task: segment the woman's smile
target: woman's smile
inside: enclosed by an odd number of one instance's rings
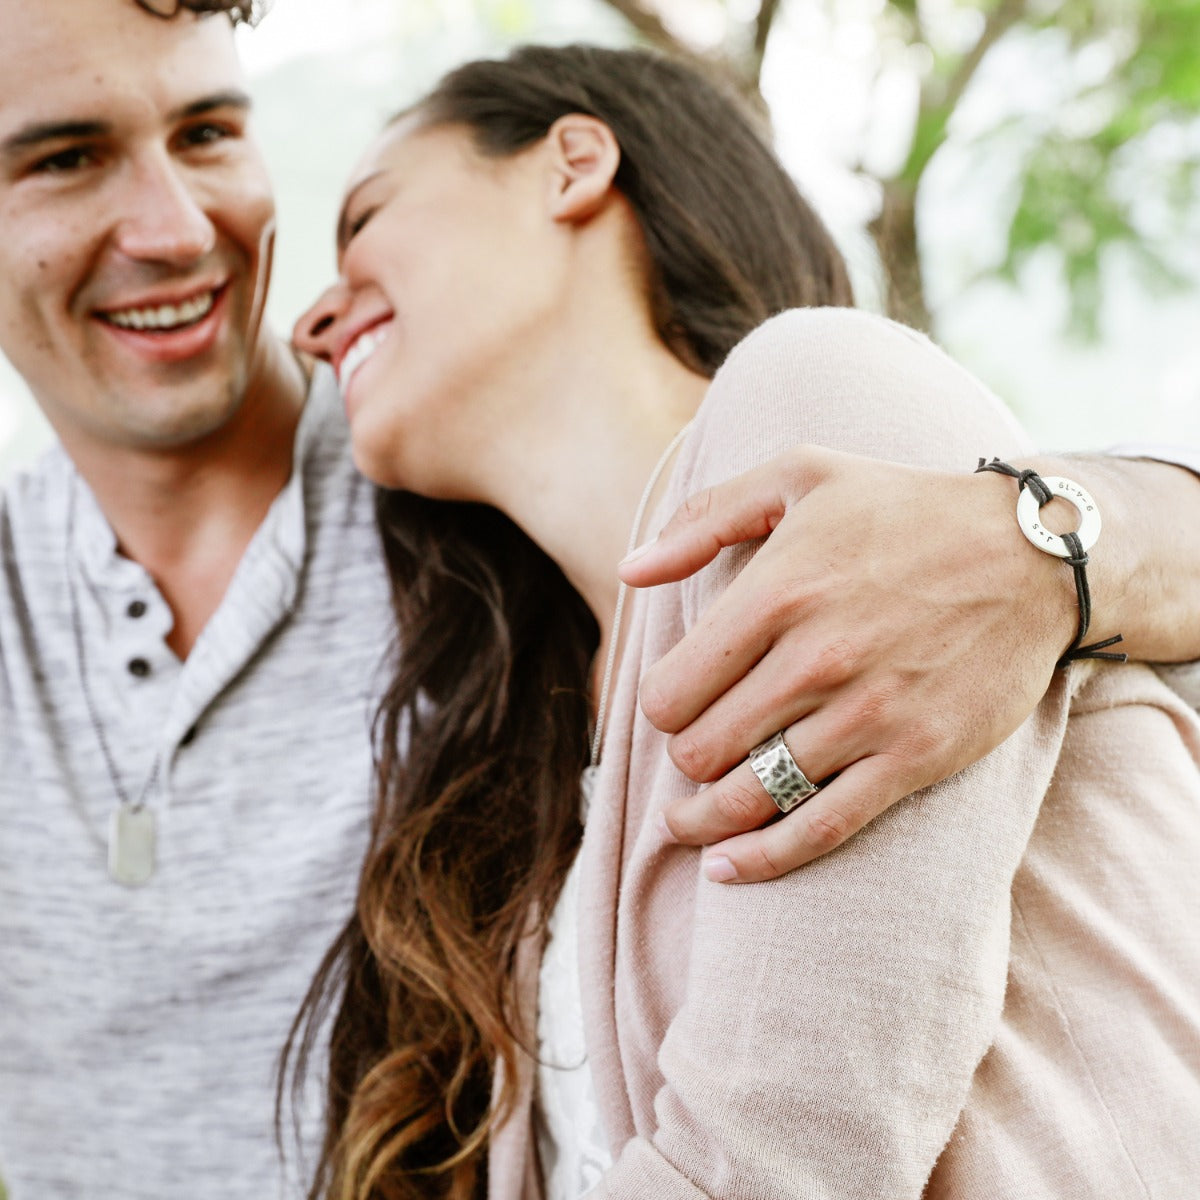
[[[344,397],[352,380],[357,372],[372,356],[387,339],[391,333],[394,317],[389,316],[370,326],[353,337],[346,347],[336,356],[333,364],[337,375],[339,385]]]

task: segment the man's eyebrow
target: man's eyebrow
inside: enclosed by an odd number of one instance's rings
[[[111,128],[107,123],[96,121],[68,120],[35,123],[25,126],[6,138],[0,146],[0,152],[8,159],[28,149],[51,141],[94,138],[107,134]]]
[[[180,120],[202,115],[217,109],[230,108],[249,110],[252,106],[252,100],[248,93],[240,89],[227,89],[195,100],[172,111],[169,115],[170,120]]]
[[[111,133],[112,125],[105,121],[70,119],[32,123],[20,129],[0,142],[0,155],[9,159],[31,148],[53,141],[85,139],[105,136]],[[168,114],[170,121],[183,120],[226,108],[249,110],[252,106],[251,96],[241,89],[228,89],[199,98],[179,107]]]

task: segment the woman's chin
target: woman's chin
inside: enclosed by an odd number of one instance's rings
[[[369,480],[378,486],[390,489],[404,488],[411,490],[411,486],[403,477],[403,472],[398,469],[394,454],[389,454],[387,446],[380,444],[379,438],[357,436],[352,425],[351,432],[352,459],[357,470]]]
[[[452,491],[448,480],[442,479],[436,469],[431,470],[429,461],[422,461],[419,470],[413,460],[398,453],[398,434],[388,438],[361,438],[354,436],[352,431],[352,459],[359,472],[377,486],[391,490],[406,490],[434,499],[465,499]]]
[[[462,478],[461,464],[442,453],[448,446],[456,444],[454,436],[447,428],[432,430],[409,414],[399,414],[391,410],[384,413],[364,405],[349,423],[352,458],[357,471],[379,487],[410,491],[433,499],[476,500],[474,480]]]

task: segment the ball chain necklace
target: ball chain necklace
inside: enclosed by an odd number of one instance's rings
[[[162,759],[162,746],[157,749],[148,774],[133,796],[125,788],[89,686],[85,644],[72,564],[74,524],[77,489],[73,487],[68,503],[66,535],[66,581],[81,693],[91,726],[96,737],[117,802],[109,817],[107,833],[107,866],[110,877],[122,886],[139,887],[150,881],[155,869],[157,832],[155,814],[146,802],[160,774]]]
[[[143,886],[151,879],[155,871],[157,834],[155,813],[148,805],[147,801],[161,774],[164,747],[160,745],[143,782],[133,796],[125,789],[89,686],[86,655],[80,612],[72,575],[72,549],[77,489],[73,488],[68,502],[66,536],[66,581],[81,691],[92,728],[96,737],[117,802],[109,818],[107,836],[107,862],[109,875],[117,883],[131,887]],[[302,395],[307,393],[311,380],[310,362],[297,352],[291,356],[300,374]]]
[[[585,813],[594,790],[599,768],[605,726],[606,712],[615,664],[628,586],[623,580],[619,585],[610,637],[597,707],[597,714],[591,746],[590,761],[583,773],[582,786]],[[676,433],[659,458],[646,484],[638,504],[633,521],[626,554],[631,554],[638,545],[643,523],[651,496],[668,462],[690,429],[693,422],[689,421]]]

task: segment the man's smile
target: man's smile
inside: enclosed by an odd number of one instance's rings
[[[167,331],[196,324],[211,312],[218,293],[217,289],[209,289],[197,296],[180,303],[165,303],[124,308],[100,313],[101,319],[123,329],[154,331]]]

